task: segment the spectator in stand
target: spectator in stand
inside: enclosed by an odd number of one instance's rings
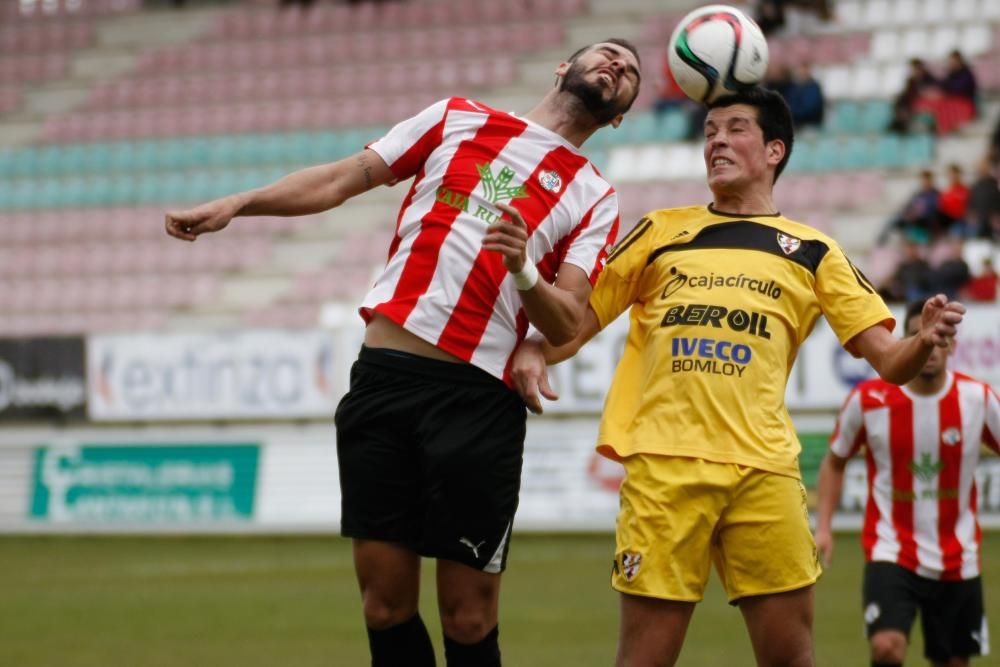
[[[950,230],[954,229],[957,234],[961,236],[961,230],[966,213],[969,196],[969,187],[963,182],[962,168],[957,164],[953,163],[948,166],[948,173],[949,183],[947,188],[940,193],[938,205],[938,210],[941,215],[941,224]]]
[[[761,29],[765,36],[770,36],[785,26],[785,0],[760,0],[757,4],[757,9],[755,15],[755,21]]]
[[[812,73],[810,63],[802,62],[793,69],[790,79],[784,91],[780,91],[785,98],[791,110],[796,129],[807,127],[820,127],[823,122],[825,103],[821,86]]]
[[[934,173],[928,170],[923,170],[920,174],[920,187],[910,198],[899,214],[893,218],[879,236],[878,241],[881,245],[886,242],[893,231],[901,231],[907,236],[916,237],[926,243],[934,233],[940,231],[939,198],[939,192],[934,182]],[[915,299],[907,298],[908,302]]]
[[[932,268],[930,294],[943,293],[954,299],[971,279],[971,273],[968,265],[963,256],[964,243],[962,239],[949,236],[943,236],[935,241],[929,252],[929,262]]]
[[[938,81],[927,67],[923,60],[916,58],[910,60],[910,70],[903,89],[894,101],[892,119],[888,128],[892,132],[903,134],[909,133],[912,128],[915,112],[914,106],[920,98],[923,93],[938,86]]]
[[[977,114],[976,107],[977,87],[974,73],[959,51],[949,53],[945,76],[934,86],[928,87],[921,91],[913,105],[914,114],[925,113],[933,117],[936,131],[940,135],[949,134],[975,118]]]
[[[954,50],[948,56],[945,75],[941,81],[941,89],[944,94],[960,100],[965,100],[975,112],[978,101],[977,81],[974,72],[959,50]]]
[[[998,284],[998,275],[994,269],[991,258],[988,256],[983,259],[980,272],[969,281],[962,290],[963,298],[971,301],[988,302],[994,302],[997,300]]]
[[[991,167],[989,159],[985,158],[977,165],[977,177],[970,190],[964,223],[961,228],[963,238],[992,238],[992,231],[995,219],[1000,225],[1000,188]]]
[[[932,293],[933,271],[930,265],[924,257],[926,245],[912,235],[903,238],[903,258],[897,267],[888,285],[884,288],[883,293],[887,301],[900,302],[906,302],[925,298]]]

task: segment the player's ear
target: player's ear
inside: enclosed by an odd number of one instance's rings
[[[623,120],[624,116],[623,114],[618,114],[610,123],[611,126],[616,129],[620,126]]]
[[[784,157],[786,150],[784,142],[779,139],[775,139],[767,143],[767,159],[768,163],[776,165],[780,163]]]

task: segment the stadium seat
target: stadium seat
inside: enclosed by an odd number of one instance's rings
[[[885,131],[890,122],[892,111],[891,105],[888,100],[880,99],[882,100],[870,100],[863,104],[860,109],[860,122],[858,130],[867,133],[880,133]]]
[[[841,101],[831,104],[827,115],[824,129],[828,132],[835,134],[848,134],[860,131],[862,127],[862,123],[861,104],[851,101]]]

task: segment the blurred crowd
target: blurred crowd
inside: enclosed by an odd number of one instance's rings
[[[937,75],[921,58],[910,59],[908,75],[903,89],[893,101],[893,116],[888,130],[902,134],[917,131],[930,131],[942,135],[950,133],[978,117],[978,91],[975,73],[960,51],[956,50],[950,53],[941,71]]]
[[[991,256],[1000,238],[1000,191],[993,162],[988,156],[978,162],[973,180],[967,184],[962,168],[957,164],[948,165],[947,182],[943,188],[938,188],[933,171],[925,170],[920,173],[918,186],[897,214],[887,224],[878,239],[882,246],[891,242],[899,247],[901,258],[893,274],[883,287],[883,295],[891,301],[912,301],[940,292],[970,301],[995,301],[997,296],[997,277]],[[968,259],[970,243],[983,250],[970,267]]]

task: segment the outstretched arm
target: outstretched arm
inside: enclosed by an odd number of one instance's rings
[[[948,301],[942,293],[927,300],[922,310],[920,331],[916,334],[899,340],[881,325],[875,325],[861,332],[850,341],[855,348],[872,366],[884,380],[897,384],[904,384],[914,378],[924,366],[935,346],[947,347],[949,339],[955,336],[966,309],[961,303]]]
[[[601,329],[595,311],[589,305],[585,311],[582,324],[576,336],[569,342],[556,348],[540,337],[533,336],[523,341],[515,354],[512,366],[512,378],[515,388],[529,409],[534,413],[539,414],[543,412],[540,395],[549,400],[557,400],[558,396],[551,388],[547,372],[547,364],[553,364],[571,357]]]
[[[307,168],[294,172],[267,186],[217,199],[188,210],[168,213],[165,222],[166,234],[185,241],[194,241],[201,234],[222,230],[236,216],[270,215],[277,216],[297,216],[321,212],[340,205],[349,199],[377,186],[392,182],[395,177],[382,158],[374,151],[366,149],[350,157],[331,163]]]
[[[824,567],[829,567],[832,561],[834,546],[831,527],[832,516],[841,496],[847,459],[828,451],[820,465],[817,487],[817,500],[815,540],[819,557]]]

